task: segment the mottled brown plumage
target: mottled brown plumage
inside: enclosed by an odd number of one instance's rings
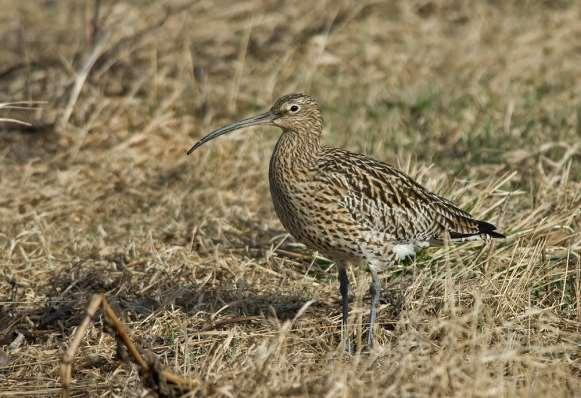
[[[379,294],[378,271],[391,265],[399,259],[414,255],[419,249],[448,240],[453,242],[487,237],[502,238],[492,224],[477,220],[445,199],[427,190],[400,171],[389,165],[366,156],[321,144],[323,121],[319,105],[314,98],[301,94],[290,94],[277,100],[269,112],[231,124],[210,133],[191,148],[188,154],[211,139],[244,127],[262,124],[277,125],[283,131],[276,145],[270,161],[269,176],[271,194],[275,210],[282,223],[293,237],[334,260],[338,266],[343,308],[343,326],[345,331],[348,313],[348,283],[345,264],[367,262],[372,275],[372,299],[368,345],[373,343],[372,334]]]

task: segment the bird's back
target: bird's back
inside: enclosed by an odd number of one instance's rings
[[[335,148],[323,147],[319,158],[317,178],[324,184],[332,185],[335,189],[334,196],[342,198],[341,206],[347,208],[354,219],[361,225],[376,231],[385,233],[392,240],[396,242],[421,241],[432,242],[442,241],[448,232],[450,239],[460,239],[483,235],[493,237],[504,237],[495,231],[494,225],[475,219],[467,212],[455,206],[452,202],[429,191],[402,172],[389,165],[366,156]]]

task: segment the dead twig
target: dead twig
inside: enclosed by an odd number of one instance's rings
[[[0,103],[0,110],[36,110],[40,108],[37,105],[39,105],[47,103],[43,101],[18,101],[16,102]],[[27,128],[34,127],[31,123],[18,119],[12,118],[0,117],[0,123],[12,123]]]
[[[95,45],[83,64],[83,66],[77,74],[69,97],[68,102],[62,117],[59,123],[61,127],[65,126],[72,114],[82,89],[92,69],[96,62],[102,54],[104,50],[108,35],[103,35]]]
[[[93,296],[86,310],[87,314],[75,332],[68,348],[63,356],[61,366],[61,382],[64,397],[68,397],[72,378],[72,361],[89,326],[94,319],[99,309],[103,312],[105,321],[104,330],[110,334],[116,339],[118,347],[126,349],[130,359],[139,366],[141,376],[145,384],[160,396],[173,396],[176,390],[184,393],[200,387],[201,383],[197,380],[187,379],[161,367],[152,355],[138,348],[132,340],[123,321],[116,314],[103,294]]]

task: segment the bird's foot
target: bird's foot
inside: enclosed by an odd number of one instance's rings
[[[353,340],[350,334],[348,333],[346,325],[343,325],[341,332],[341,343],[344,352],[350,355],[354,354],[354,347]]]
[[[354,346],[351,337],[347,337],[347,338],[342,340],[342,344],[344,349],[344,352],[349,355],[353,355],[354,353]]]
[[[365,348],[365,352],[370,352],[373,348],[374,344],[373,329],[371,325],[370,328],[368,332],[366,345]]]

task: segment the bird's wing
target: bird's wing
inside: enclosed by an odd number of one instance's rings
[[[342,198],[339,205],[347,209],[354,221],[361,227],[370,232],[383,234],[387,239],[400,242],[419,241],[437,242],[443,240],[446,233],[453,239],[464,239],[471,236],[488,235],[495,236],[493,225],[472,218],[470,214],[458,208],[449,201],[427,190],[403,173],[386,164],[355,153],[333,149],[332,155],[325,156],[319,165],[321,178],[327,179],[328,188],[336,190],[333,196]]]

